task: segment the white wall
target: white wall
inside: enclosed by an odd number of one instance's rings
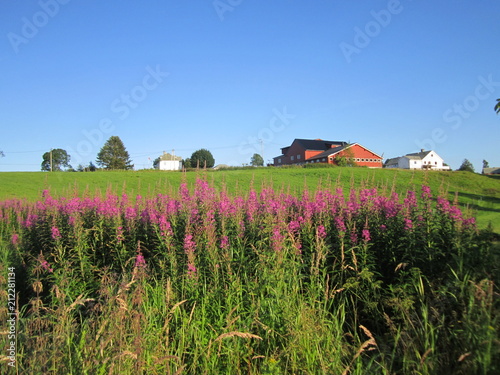
[[[174,160],[161,160],[159,164],[159,170],[178,170],[182,169],[181,162],[182,161]]]

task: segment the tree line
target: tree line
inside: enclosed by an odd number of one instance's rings
[[[43,154],[41,166],[41,171],[90,171],[92,172],[98,169],[113,170],[130,170],[134,169],[130,156],[121,139],[117,136],[111,136],[106,142],[97,155],[95,165],[92,161],[86,166],[80,165],[75,169],[71,166],[70,161],[71,157],[66,150],[59,148],[53,149]],[[191,157],[183,160],[182,161],[185,168],[212,168],[215,164],[215,160],[211,152],[206,149],[200,149],[192,153]],[[263,166],[264,162],[263,158],[258,154],[254,154],[251,159],[251,166]],[[153,162],[153,168],[158,168],[160,163],[161,157],[157,157]],[[0,151],[0,157],[4,153]]]

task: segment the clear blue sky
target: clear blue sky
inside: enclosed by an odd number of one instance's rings
[[[201,147],[211,150],[218,164],[242,165],[263,148],[266,162],[297,138],[339,140],[359,143],[386,158],[432,148],[455,170],[467,157],[480,172],[483,159],[500,168],[500,117],[492,110],[500,93],[500,2],[493,0],[426,1],[422,0],[359,1],[327,0],[316,1],[252,0],[136,1],[60,0],[23,1],[7,0],[0,2],[0,148],[6,155],[0,159],[0,171],[39,171],[43,153],[55,147],[68,150],[74,167],[93,161],[106,140],[113,135],[121,137],[137,169],[146,168],[164,150],[186,158]]]

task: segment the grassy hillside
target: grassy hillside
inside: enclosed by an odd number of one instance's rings
[[[233,170],[189,172],[133,171],[119,171],[83,173],[56,172],[52,173],[34,172],[5,172],[0,174],[0,200],[21,198],[33,201],[39,199],[43,190],[48,188],[53,196],[65,196],[102,194],[109,189],[118,194],[124,192],[131,196],[157,194],[175,194],[181,182],[186,181],[191,187],[197,177],[207,178],[218,189],[225,187],[230,192],[245,193],[251,185],[258,191],[263,186],[273,185],[275,189],[282,189],[298,195],[306,188],[313,191],[319,184],[325,187],[341,187],[346,190],[352,187],[375,187],[387,191],[394,190],[401,192],[411,189],[419,190],[422,184],[428,184],[434,193],[445,192],[450,200],[457,198],[462,208],[472,209],[478,220],[479,227],[485,228],[490,222],[496,232],[500,232],[500,178],[464,172],[433,172],[356,168],[293,168],[287,169],[260,168]]]

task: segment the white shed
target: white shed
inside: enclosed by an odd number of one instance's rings
[[[182,158],[169,153],[163,152],[163,154],[160,158],[160,161],[158,165],[158,169],[161,170],[171,170],[169,171],[176,170],[181,170],[182,168]]]

